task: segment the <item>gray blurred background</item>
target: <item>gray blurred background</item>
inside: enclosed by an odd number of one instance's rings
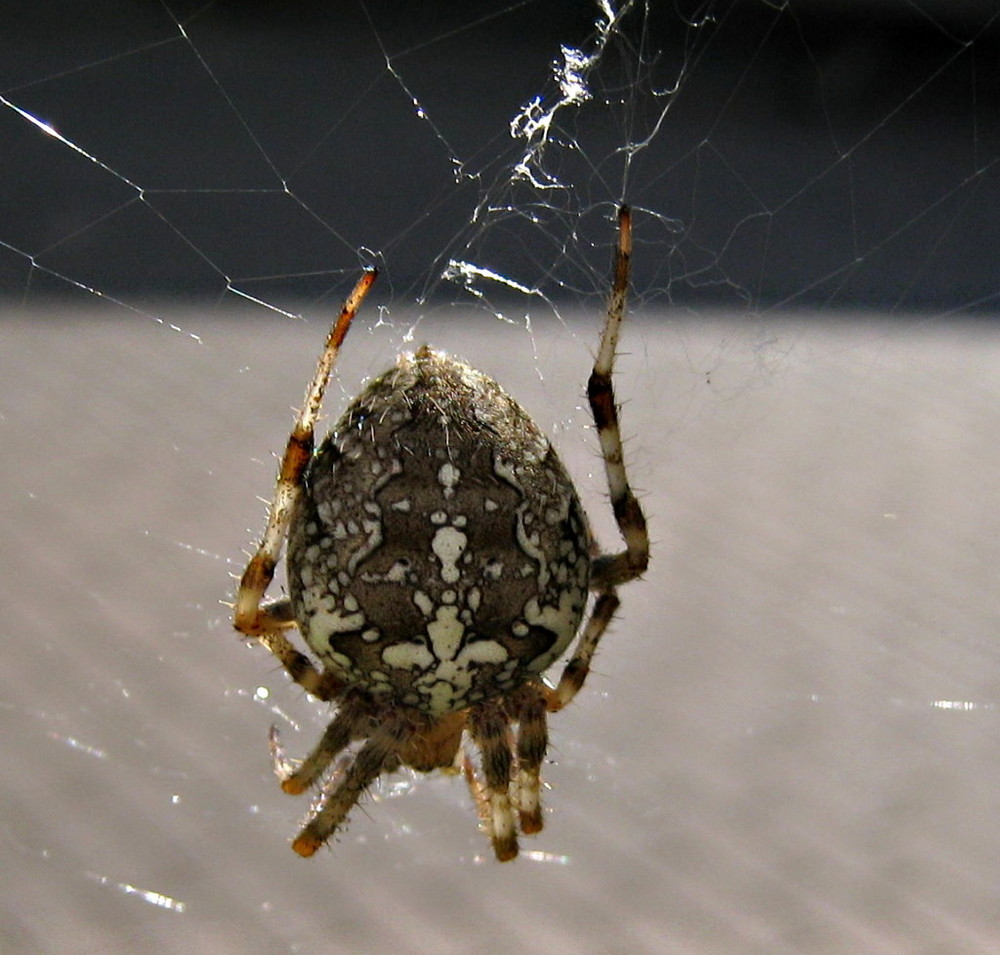
[[[135,3],[0,6],[0,438],[4,663],[0,683],[0,952],[438,952],[935,953],[1000,952],[1000,657],[997,640],[1000,581],[1000,343],[996,257],[1000,227],[1000,18],[993,2],[631,4],[605,39],[592,3],[394,4]],[[465,357],[503,382],[558,444],[605,546],[616,536],[583,396],[608,279],[614,205],[625,198],[635,206],[635,287],[617,375],[629,464],[651,521],[654,559],[646,579],[629,586],[585,692],[552,722],[545,830],[509,866],[494,863],[461,780],[394,774],[373,791],[330,850],[304,862],[287,847],[307,805],[280,792],[267,759],[267,726],[278,724],[293,755],[307,751],[330,716],[231,631],[224,603],[261,528],[279,451],[334,310],[362,264],[377,261],[384,271],[350,337],[326,403],[329,417],[398,351],[428,341]],[[563,47],[594,57],[586,98],[567,103],[570,87]]]

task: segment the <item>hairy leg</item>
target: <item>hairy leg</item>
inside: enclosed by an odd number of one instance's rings
[[[548,745],[546,702],[540,689],[533,683],[521,688],[512,701],[518,723],[516,738],[517,776],[515,790],[521,830],[525,835],[540,832],[543,825],[541,806],[541,769]]]
[[[264,533],[240,580],[234,606],[234,627],[244,635],[256,638],[275,655],[292,678],[309,692],[318,695],[322,688],[322,679],[308,658],[295,649],[282,632],[295,624],[286,601],[264,604],[265,593],[271,582],[282,550],[291,516],[302,490],[302,478],[312,456],[315,424],[319,414],[325,389],[340,347],[359,307],[375,278],[375,270],[364,272],[345,302],[333,326],[287,443],[282,459]]]
[[[294,761],[287,759],[280,741],[277,728],[272,726],[270,734],[270,746],[274,770],[281,782],[282,791],[294,795],[300,794],[319,779],[331,763],[353,740],[364,736],[368,724],[366,708],[357,697],[349,697],[343,704],[310,754],[303,761]]]
[[[488,809],[487,828],[498,861],[507,861],[517,856],[518,848],[515,818],[510,796],[512,758],[508,720],[496,701],[487,701],[472,707],[468,721],[470,733],[480,753],[483,777],[483,798]]]
[[[320,806],[293,842],[292,847],[300,856],[309,857],[331,837],[364,792],[387,766],[398,760],[398,753],[406,744],[414,732],[412,724],[405,716],[394,716],[382,721],[359,751],[355,759],[329,792],[324,793]]]
[[[601,555],[594,560],[592,586],[597,590],[611,589],[642,574],[648,565],[649,541],[645,517],[628,481],[613,383],[613,373],[620,329],[624,320],[632,249],[630,209],[623,205],[619,211],[619,238],[613,265],[613,283],[599,350],[588,384],[588,398],[600,443],[614,516],[627,549],[617,554]]]
[[[574,654],[564,667],[558,683],[554,689],[541,684],[541,689],[546,700],[548,712],[556,712],[568,705],[583,686],[590,669],[591,662],[600,640],[620,603],[619,599],[614,592],[607,592],[599,595],[590,616],[578,641]]]

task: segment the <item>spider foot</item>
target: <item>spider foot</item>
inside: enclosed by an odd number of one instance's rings
[[[502,862],[514,859],[519,851],[513,807],[508,792],[490,792],[489,797],[490,818],[487,827],[496,858]]]
[[[518,773],[517,788],[517,805],[521,832],[525,834],[535,834],[541,831],[543,827],[543,822],[540,793],[541,789],[541,781],[537,773],[527,772],[522,770]]]
[[[350,757],[344,756],[322,782],[315,793],[309,809],[306,823],[292,842],[292,849],[300,856],[306,858],[311,856],[328,841],[336,826],[330,819],[330,803],[345,772],[350,766]],[[285,790],[287,781],[281,785]]]
[[[277,727],[272,725],[269,732],[269,746],[273,769],[280,782],[283,791],[292,795],[298,795],[305,791],[307,784],[296,778],[303,761],[287,758],[280,737]]]
[[[492,791],[478,775],[471,759],[466,754],[463,759],[463,769],[476,806],[481,828],[488,836],[498,861],[509,861],[517,857],[519,850],[513,805],[508,791]]]
[[[314,834],[308,831],[303,831],[292,841],[292,848],[300,857],[307,858],[313,855],[323,845],[325,840],[319,838]]]

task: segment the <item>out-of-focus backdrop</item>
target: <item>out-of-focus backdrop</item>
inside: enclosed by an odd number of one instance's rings
[[[73,20],[59,3],[39,3],[5,15],[0,41],[0,140],[4,145],[4,177],[0,192],[3,291],[66,292],[68,279],[136,304],[143,293],[169,297],[223,295],[231,286],[274,304],[330,296],[330,270],[354,265],[360,248],[383,256],[399,294],[454,296],[437,283],[449,259],[469,260],[558,297],[592,287],[587,246],[604,238],[603,204],[623,197],[656,215],[644,238],[655,251],[638,262],[637,286],[684,305],[949,309],[996,293],[999,83],[1000,27],[991,1],[953,3],[700,0],[672,4],[491,2],[432,7],[379,0],[343,4],[101,0]]]
[[[711,3],[398,5],[359,4],[95,3],[75,21],[57,3],[4,13],[0,41],[0,508],[4,515],[0,703],[0,950],[7,952],[582,952],[1000,952],[1000,652],[1000,455],[1000,282],[994,261],[1000,241],[1000,17],[989,3]],[[629,464],[651,521],[654,560],[645,580],[629,586],[584,694],[553,720],[545,829],[511,865],[494,863],[461,780],[394,774],[374,790],[329,851],[305,862],[287,848],[307,805],[281,793],[268,764],[266,729],[276,723],[293,754],[310,748],[329,716],[232,632],[224,603],[261,529],[279,452],[334,310],[362,264],[379,262],[383,274],[352,332],[327,399],[329,416],[401,350],[427,341],[463,356],[504,383],[558,444],[604,544],[616,539],[583,392],[600,326],[617,202],[635,207],[635,280],[617,377]]]

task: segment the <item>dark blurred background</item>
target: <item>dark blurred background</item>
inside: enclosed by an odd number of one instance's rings
[[[995,260],[1000,241],[1000,23],[993,0],[847,2],[730,0],[629,5],[605,44],[596,3],[215,2],[103,0],[69,11],[62,3],[6,4],[0,19],[0,156],[0,294],[16,299],[97,291],[128,303],[243,293],[290,309],[341,295],[342,273],[381,256],[391,291],[405,300],[461,296],[441,276],[449,259],[474,262],[555,298],[593,292],[604,279],[608,209],[623,197],[650,214],[638,217],[639,239],[653,249],[639,259],[636,286],[664,303],[765,309],[781,305],[939,311],[995,311],[1000,295]],[[604,51],[588,77],[591,99],[553,114],[546,149],[532,154],[528,177],[511,175],[527,145],[511,135],[511,120],[537,97],[536,117],[559,100],[553,69],[563,47]],[[44,133],[24,112],[57,130],[65,142]]]

